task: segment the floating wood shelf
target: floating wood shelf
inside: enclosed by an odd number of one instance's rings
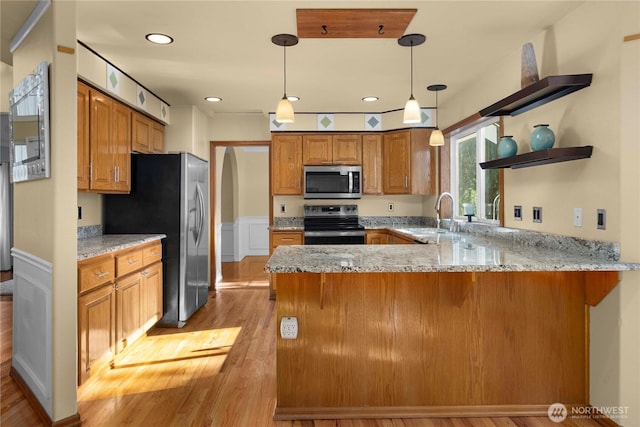
[[[572,147],[554,148],[535,151],[514,156],[480,163],[481,169],[493,169],[510,168],[514,169],[568,161],[582,159],[591,157],[593,146],[583,146],[579,147]]]
[[[592,79],[592,74],[582,74],[578,75],[567,75],[549,76],[516,92],[509,96],[481,110],[480,115],[484,117],[508,115],[513,116],[523,113],[529,110],[584,88],[590,86]]]

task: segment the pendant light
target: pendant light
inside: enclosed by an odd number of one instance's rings
[[[279,46],[283,46],[284,54],[284,94],[282,98],[279,102],[276,111],[276,121],[280,123],[293,123],[295,119],[293,107],[286,94],[286,50],[287,46],[293,46],[298,44],[298,37],[290,34],[279,34],[272,37],[272,42]]]
[[[430,146],[444,146],[444,137],[442,131],[438,127],[437,123],[438,113],[438,92],[447,88],[447,86],[443,84],[435,84],[427,87],[427,90],[431,91],[435,91],[436,95],[436,124],[435,128],[431,133],[429,141]]]
[[[410,96],[404,108],[403,123],[408,124],[422,123],[422,116],[419,103],[415,99],[413,93],[413,46],[421,45],[427,38],[421,34],[407,34],[398,39],[398,44],[405,47],[410,47],[411,53],[411,62],[410,67],[411,81]]]

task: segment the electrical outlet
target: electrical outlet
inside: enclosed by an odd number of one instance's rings
[[[597,229],[604,230],[606,229],[606,210],[604,209],[597,209]]]
[[[296,317],[282,317],[280,324],[280,333],[282,339],[296,339],[298,332],[298,323]]]
[[[582,208],[574,208],[573,211],[573,225],[576,227],[582,227],[582,215],[583,213]]]
[[[532,215],[533,217],[533,222],[536,223],[542,223],[542,207],[533,207]]]
[[[393,212],[395,208],[393,203],[389,202],[391,203],[388,203],[388,210],[389,212]]]
[[[522,221],[522,206],[520,205],[515,205],[514,208],[514,220],[517,221]]]
[[[286,213],[286,204],[281,204],[280,207],[280,213]]]

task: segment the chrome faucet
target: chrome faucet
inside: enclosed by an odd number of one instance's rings
[[[435,205],[436,215],[437,227],[437,231],[440,232],[440,221],[441,223],[440,215],[441,201],[445,196],[450,198],[451,202],[451,214],[449,230],[451,231],[455,231],[455,227],[454,212],[455,206],[453,196],[448,192],[442,192],[439,196]]]

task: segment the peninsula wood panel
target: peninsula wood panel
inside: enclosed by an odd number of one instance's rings
[[[558,402],[587,404],[587,341],[585,295],[588,273],[574,272],[505,272],[500,273],[326,273],[323,287],[320,273],[275,274],[278,281],[277,317],[297,316],[299,325],[298,339],[294,340],[277,339],[277,417],[287,420],[287,415],[322,414],[334,417],[351,412],[373,416],[391,412],[398,414],[463,413],[473,406],[475,411],[517,413],[540,410],[540,406]]]

